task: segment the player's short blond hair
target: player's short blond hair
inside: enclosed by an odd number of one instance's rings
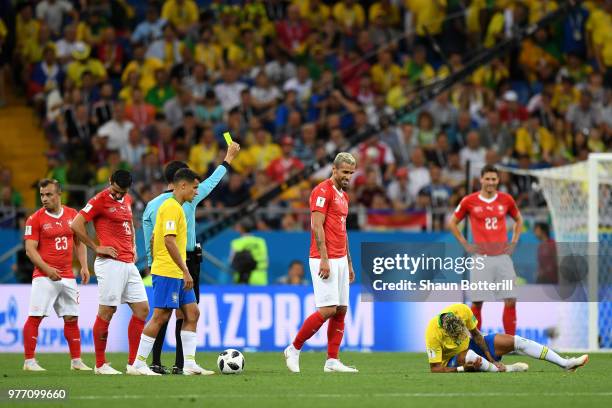
[[[464,340],[468,335],[467,329],[462,319],[455,315],[451,313],[444,314],[441,324],[441,326],[448,336],[458,343]]]
[[[336,155],[336,156],[333,162],[333,166],[337,168],[343,163],[346,163],[352,166],[356,166],[356,160],[352,154],[347,152],[341,152]]]

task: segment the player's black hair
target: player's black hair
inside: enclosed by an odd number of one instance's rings
[[[120,169],[114,172],[111,176],[110,181],[116,184],[123,189],[127,189],[131,186],[132,182],[132,176],[130,172],[126,170]]]
[[[189,168],[187,164],[181,161],[172,161],[165,166],[164,171],[164,177],[167,183],[170,183],[174,181],[175,175],[179,170],[186,168]]]
[[[499,171],[494,165],[486,164],[481,170],[481,177],[485,175],[487,173],[491,172],[496,173],[499,177]]]
[[[547,238],[550,238],[550,227],[548,223],[544,222],[537,222],[534,227],[534,228],[538,228],[545,234]]]
[[[61,185],[58,180],[46,178],[41,180],[40,180],[38,184],[39,189],[42,188],[46,187],[50,185],[54,185],[56,189],[56,192],[59,193],[62,191]]]
[[[200,176],[192,170],[188,168],[182,168],[175,172],[175,174],[173,180],[174,183],[178,183],[179,181],[183,181],[192,182],[198,180],[199,180]]]

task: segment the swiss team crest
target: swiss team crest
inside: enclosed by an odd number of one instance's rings
[[[498,210],[500,214],[503,214],[505,210],[505,207],[502,205],[498,205]]]
[[[112,213],[113,213],[117,210],[116,209],[115,207],[111,207],[110,209],[109,207],[109,212]]]
[[[483,211],[483,208],[481,206],[477,206],[475,207],[474,208],[474,213],[479,213]]]
[[[49,230],[52,228],[52,224],[48,223],[45,224],[44,223],[42,227],[44,231]]]

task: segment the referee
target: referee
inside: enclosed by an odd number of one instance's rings
[[[211,176],[199,184],[197,194],[192,202],[184,202],[182,206],[187,222],[187,257],[186,264],[194,282],[194,289],[197,303],[199,303],[199,283],[200,267],[202,256],[201,247],[196,243],[195,232],[195,214],[198,204],[207,197],[219,183],[230,168],[230,165],[240,150],[239,144],[232,142],[227,151],[224,161],[217,167]],[[173,186],[172,181],[177,171],[183,168],[188,168],[186,163],[178,161],[174,161],[167,164],[164,170],[164,176],[168,185],[167,190],[148,203],[143,214],[143,227],[148,266],[151,267],[152,263],[151,248],[150,244],[156,219],[157,212],[162,203],[172,196]],[[169,373],[161,363],[161,354],[166,334],[168,322],[161,327],[154,344],[152,352],[153,358],[151,370],[164,375]],[[176,356],[174,366],[172,370],[172,374],[182,374],[184,363],[182,345],[180,335],[183,319],[182,313],[177,309],[175,334],[176,338]]]

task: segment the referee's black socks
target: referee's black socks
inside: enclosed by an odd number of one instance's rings
[[[183,370],[184,362],[183,349],[182,345],[181,334],[183,319],[177,319],[176,322],[175,332],[176,340],[176,351],[175,366]]]
[[[157,336],[154,343],[152,351],[152,365],[161,366],[161,355],[166,334],[168,325],[168,321],[161,326]]]

